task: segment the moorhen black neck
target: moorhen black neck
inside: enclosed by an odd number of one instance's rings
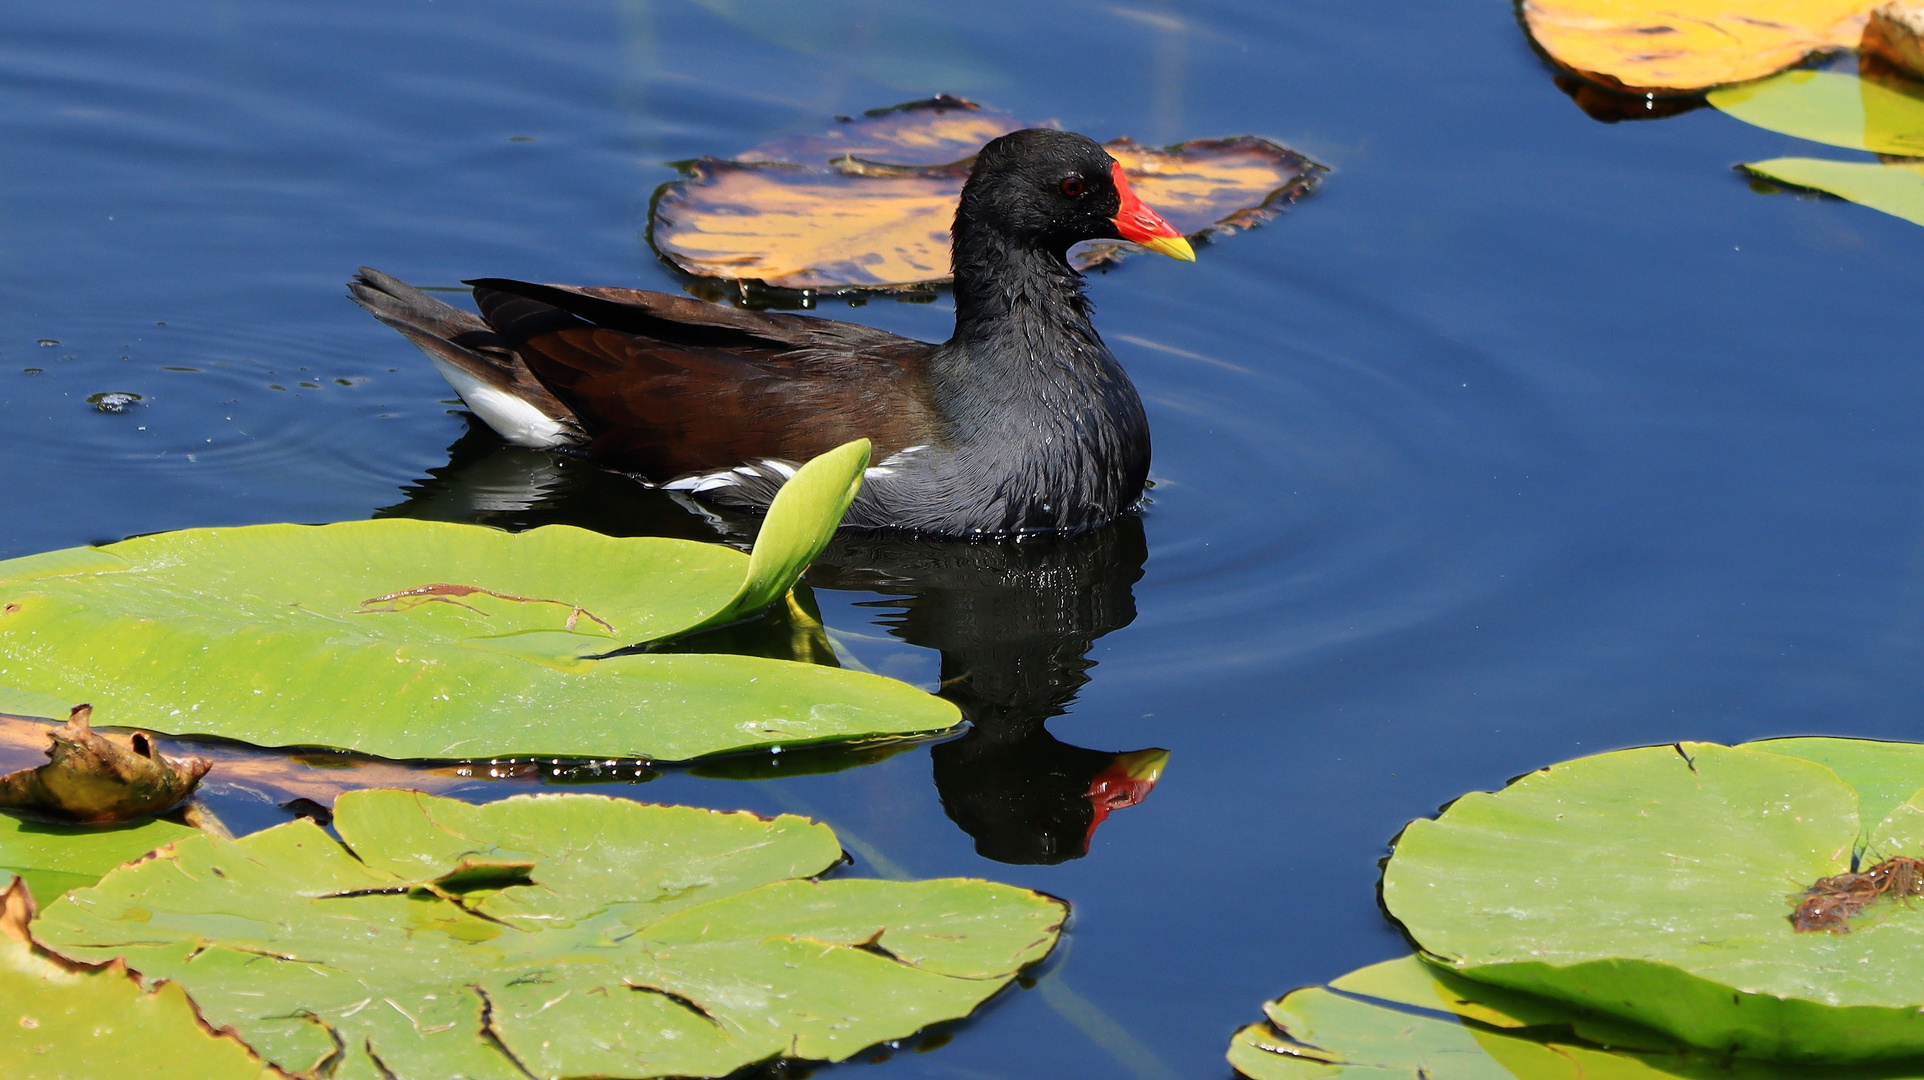
[[[856,325],[782,313],[754,312],[641,290],[540,285],[503,279],[471,280],[482,318],[457,310],[389,276],[364,268],[350,285],[355,300],[422,348],[473,411],[510,442],[533,447],[584,447],[590,456],[661,486],[738,507],[763,508],[799,462],[858,436],[875,442],[875,459],[845,525],[947,536],[1000,537],[1080,533],[1109,522],[1140,498],[1149,462],[1149,432],[1137,391],[1092,326],[1080,275],[1066,261],[1069,247],[1087,239],[1127,239],[1180,259],[1194,259],[1187,241],[1135,197],[1114,160],[1093,141],[1072,133],[1030,128],[991,141],[977,156],[952,228],[956,333],[939,346]]]

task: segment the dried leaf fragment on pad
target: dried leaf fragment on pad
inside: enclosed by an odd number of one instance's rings
[[[779,1056],[841,1061],[871,1045],[966,1015],[1052,949],[1067,911],[1060,901],[1022,889],[965,879],[912,882],[817,878],[841,862],[841,846],[829,828],[791,815],[774,819],[581,795],[517,797],[481,806],[394,789],[347,793],[334,806],[338,843],[309,820],[292,822],[233,841],[203,836],[180,841],[165,857],[122,868],[53,906],[34,925],[44,945],[79,960],[120,956],[146,976],[178,979],[213,1022],[230,1025],[268,1058],[290,1069],[308,1070],[340,1051],[339,1073],[407,1078],[551,1076],[651,1077],[718,1076]],[[299,958],[299,963],[260,963],[260,957]]]
[[[839,125],[825,135],[779,141],[727,160],[704,158],[684,166],[690,178],[662,186],[652,210],[650,240],[665,259],[692,275],[763,283],[776,288],[835,292],[926,288],[949,280],[949,230],[972,156],[986,140],[1027,125],[957,98],[939,98],[875,112]],[[1266,220],[1313,188],[1326,168],[1274,142],[1248,137],[1196,140],[1164,148],[1143,147],[1124,137],[1106,144],[1141,197],[1191,239],[1233,233]],[[1081,268],[1109,261],[1132,248],[1119,243],[1087,246],[1074,253]]]
[[[0,776],[0,808],[41,812],[83,821],[112,821],[152,815],[167,811],[188,798],[212,764],[204,758],[175,759],[161,755],[152,736],[140,731],[125,737],[110,736],[91,730],[91,705],[75,705],[66,724],[49,732],[48,763]]]
[[[28,932],[34,904],[23,882],[16,878],[0,892],[0,1059],[9,1080],[51,1080],[56,1077],[123,1076],[157,1080],[244,1080],[284,1077],[230,1033],[210,1030],[180,986],[169,981],[147,992],[118,959],[98,967],[70,962],[34,947]]]
[[[1796,64],[1816,51],[1857,46],[1876,0],[1527,0],[1521,5],[1524,22],[1535,41],[1555,63],[1583,77],[1632,90],[1671,93],[1694,91],[1766,76]]]
[[[615,627],[578,604],[571,604],[567,601],[512,595],[472,585],[445,583],[434,583],[401,590],[362,600],[357,613],[381,613],[405,611],[425,603],[440,602],[466,608],[487,617],[486,612],[462,601],[463,597],[486,596],[512,603],[556,605],[570,610],[562,629],[573,632],[581,616],[585,616],[611,634],[617,633]]]
[[[1790,917],[1796,930],[1802,933],[1821,930],[1836,933],[1849,933],[1848,922],[1880,897],[1887,896],[1907,900],[1924,894],[1924,858],[1893,856],[1861,872],[1834,875],[1819,879],[1797,898],[1796,908]]]

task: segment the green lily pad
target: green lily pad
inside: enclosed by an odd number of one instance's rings
[[[38,903],[45,905],[66,891],[93,885],[108,871],[164,845],[197,834],[197,830],[165,820],[149,819],[141,822],[88,825],[36,821],[0,812],[0,875],[17,875],[27,883]]]
[[[1636,1032],[1627,1044],[1598,1043],[1591,1035],[1611,1036],[1634,1030],[1607,1022],[1586,1031],[1584,1024],[1596,1022],[1565,1004],[1531,997],[1455,977],[1411,956],[1359,969],[1323,987],[1302,988],[1264,1006],[1268,1021],[1248,1026],[1234,1036],[1227,1056],[1234,1069],[1252,1080],[1321,1080],[1350,1077],[1374,1080],[1665,1080],[1676,1077],[1730,1080],[1892,1080],[1922,1076],[1916,1069],[1831,1068],[1716,1058],[1664,1046],[1637,1049],[1655,1033]]]
[[[341,844],[305,818],[230,842],[203,835],[179,842],[162,857],[112,872],[94,888],[68,894],[33,923],[37,940],[57,953],[80,960],[120,957],[146,977],[178,980],[212,1023],[229,1025],[265,1057],[289,1071],[311,1070],[340,1052],[339,1075],[446,1078],[721,1076],[774,1057],[840,1061],[871,1045],[966,1015],[1052,948],[1067,910],[1060,900],[979,880],[811,880],[841,862],[841,847],[829,828],[791,815],[773,819],[580,795],[521,796],[479,807],[413,792],[378,789],[344,794],[334,808]]]
[[[1806,158],[1778,158],[1739,166],[1753,175],[1795,187],[1823,192],[1920,224],[1924,224],[1924,171],[1911,165],[1832,161]]]
[[[1881,856],[1924,854],[1924,807],[1912,795],[1866,834],[1859,820],[1860,793],[1824,763],[1761,749],[1688,743],[1590,756],[1528,774],[1500,792],[1467,794],[1436,819],[1413,822],[1397,842],[1382,882],[1385,906],[1429,955],[1463,976],[1628,1019],[1698,1047],[1755,1058],[1835,1062],[1924,1056],[1924,912],[1894,900],[1879,903],[1848,933],[1799,933],[1790,923],[1791,897],[1819,878],[1849,871],[1859,846]],[[1863,805],[1873,812],[1887,806],[1899,770],[1917,761],[1917,747],[1898,743],[1880,766],[1873,744],[1817,747],[1807,742],[1792,749],[1830,753],[1852,777],[1869,778]]]
[[[833,533],[869,458],[865,439],[828,453],[802,467],[775,499],[753,556],[718,545],[659,538],[614,538],[562,525],[516,534],[475,526],[404,519],[184,531],[0,562],[0,705],[18,699],[88,701],[116,723],[177,735],[212,735],[267,746],[327,746],[404,759],[546,754],[678,761],[745,749],[940,732],[960,722],[955,706],[898,681],[829,667],[732,655],[657,653],[593,659],[617,649],[735,621],[782,597]]]
[[[1364,967],[1330,982],[1331,989],[1405,1005],[1444,1012],[1498,1029],[1560,1028],[1586,1042],[1602,1048],[1668,1052],[1684,1049],[1683,1045],[1669,1036],[1613,1017],[1577,1009],[1567,1003],[1539,997],[1467,979],[1411,956]]]
[[[1852,855],[1861,859],[1870,845],[1873,830],[1901,805],[1909,801],[1924,782],[1924,744],[1827,737],[1797,737],[1766,740],[1743,744],[1747,748],[1814,761],[1831,769],[1857,793],[1860,833]]]
[[[1836,146],[1902,156],[1924,156],[1924,99],[1884,82],[1837,71],[1792,70],[1761,80],[1717,89],[1706,95],[1709,104],[1743,121],[1779,133]]]
[[[213,1032],[202,1021],[179,985],[165,982],[146,992],[120,963],[92,969],[63,962],[34,949],[27,939],[26,921],[30,908],[12,885],[0,889],[0,1066],[9,1080],[63,1080],[70,1077],[133,1076],[155,1080],[248,1080],[281,1076],[232,1036]]]

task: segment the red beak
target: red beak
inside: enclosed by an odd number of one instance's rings
[[[1178,260],[1193,262],[1195,258],[1192,246],[1175,228],[1138,198],[1126,180],[1122,165],[1118,162],[1112,164],[1112,179],[1121,198],[1120,211],[1112,221],[1123,238]]]
[[[1147,798],[1159,779],[1169,756],[1168,751],[1156,748],[1115,755],[1108,767],[1094,778],[1085,796],[1091,805],[1093,816],[1083,842],[1083,849],[1086,853],[1097,829],[1113,811],[1137,805]]]

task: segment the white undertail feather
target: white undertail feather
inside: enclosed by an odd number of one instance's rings
[[[570,445],[575,441],[565,426],[523,399],[487,383],[447,361],[430,353],[429,358],[466,405],[502,438],[515,445],[537,449],[550,449]]]

